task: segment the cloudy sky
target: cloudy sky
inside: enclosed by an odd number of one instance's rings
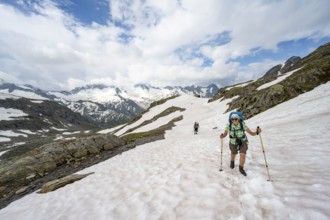
[[[122,86],[128,86],[139,83],[145,83],[157,86],[174,85],[188,86],[193,84],[204,85],[215,83],[219,86],[231,84],[261,77],[268,69],[286,60],[294,55],[304,57],[319,46],[330,41],[330,0],[253,0],[249,1],[241,0],[232,1],[228,0],[102,0],[0,0],[0,78],[8,82],[31,85],[50,90],[69,90],[86,84],[101,83]]]

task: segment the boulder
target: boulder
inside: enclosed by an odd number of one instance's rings
[[[45,193],[49,192],[54,191],[59,188],[63,187],[68,184],[70,184],[77,181],[82,179],[89,175],[94,173],[93,171],[92,173],[84,174],[72,174],[68,176],[58,179],[45,183],[42,187],[40,191],[37,192],[40,193]]]

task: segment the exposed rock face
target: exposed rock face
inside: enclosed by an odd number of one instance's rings
[[[90,129],[98,127],[96,124],[90,122],[80,115],[80,114],[72,112],[70,109],[55,102],[46,100],[36,102],[35,100],[28,99],[24,98],[16,99],[0,99],[0,106],[4,108],[11,108],[21,110],[28,115],[20,118],[20,119],[5,121],[1,121],[0,126],[0,130],[15,129],[26,129],[32,131],[38,131],[44,129],[51,129],[52,127],[69,129],[73,130],[86,129]]]
[[[287,60],[284,65],[280,64],[277,65],[273,67],[265,73],[265,74],[262,78],[276,77],[289,71],[291,68],[293,66],[302,59],[298,56],[293,56]]]
[[[282,74],[288,72],[292,66],[293,66],[302,59],[300,58],[302,57],[297,56],[293,56],[286,61],[284,66],[282,67],[281,72]]]
[[[266,74],[262,77],[266,78],[269,77],[276,77],[282,73],[280,71],[282,67],[282,64],[279,64],[275,66],[266,72]]]
[[[298,70],[290,76],[278,83],[269,87],[259,90],[257,90],[260,86],[276,79],[278,77],[264,77],[243,87],[234,87],[229,90],[226,87],[219,90],[218,94],[213,97],[210,101],[224,98],[227,99],[239,96],[231,102],[230,101],[227,111],[230,111],[236,109],[244,114],[244,118],[249,118],[272,107],[295,97],[303,93],[307,92],[320,85],[329,81],[330,79],[330,42],[320,47],[305,58],[301,59],[293,57],[291,61],[296,64],[287,66],[287,71]]]
[[[24,98],[11,98],[1,99],[0,97],[0,108],[8,109],[8,116],[12,110],[19,110],[24,113],[22,116],[16,117],[10,117],[10,119],[0,120],[0,137],[7,137],[8,141],[0,143],[0,151],[10,150],[21,151],[21,152],[29,150],[37,146],[50,142],[66,133],[66,137],[79,134],[80,137],[85,135],[84,131],[90,131],[99,127],[93,122],[89,121],[78,113],[73,112],[68,108],[53,101],[45,100],[36,100]],[[16,145],[18,143],[22,143],[24,147]]]

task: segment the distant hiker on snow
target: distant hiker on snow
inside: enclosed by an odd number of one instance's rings
[[[196,122],[194,124],[194,134],[197,134],[199,128],[199,124],[200,123]]]
[[[243,120],[243,115],[239,112],[232,112],[229,117],[229,122],[226,126],[225,130],[222,134],[221,132],[220,138],[222,139],[227,136],[228,132],[229,132],[230,141],[229,142],[229,147],[231,151],[231,155],[230,168],[234,169],[235,165],[235,157],[239,150],[240,153],[239,170],[242,175],[246,176],[246,173],[244,169],[245,157],[246,159],[246,153],[248,149],[248,141],[244,131],[247,131],[250,135],[254,136],[260,134],[262,130],[258,127],[255,132],[251,131],[248,127]]]

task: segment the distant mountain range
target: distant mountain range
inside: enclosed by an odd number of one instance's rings
[[[78,87],[70,91],[47,91],[28,85],[18,85],[0,80],[0,93],[5,94],[9,94],[17,97],[21,97],[29,99],[34,99],[54,101],[62,105],[67,107],[73,111],[78,113],[93,123],[105,127],[127,122],[145,110],[152,102],[175,95],[186,94],[194,95],[200,97],[211,98],[218,90],[218,88],[214,83],[206,87],[197,86],[179,87],[181,86],[171,87],[155,87],[150,85],[140,84],[134,86],[134,88],[122,88],[114,86],[110,86],[101,84],[87,85],[83,87]]]

